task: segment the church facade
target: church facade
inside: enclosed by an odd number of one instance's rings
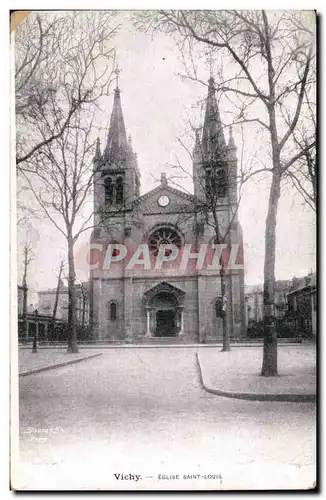
[[[166,339],[170,342],[191,343],[221,341],[223,334],[223,317],[231,339],[238,339],[245,335],[245,314],[242,230],[238,219],[237,176],[237,161],[236,148],[231,131],[226,142],[219,114],[213,78],[209,79],[205,118],[201,133],[197,132],[193,154],[193,172],[194,194],[189,194],[170,185],[164,173],[159,186],[140,196],[140,172],[131,141],[127,139],[121,103],[120,90],[116,87],[106,146],[102,152],[98,140],[94,162],[94,227],[90,247],[95,257],[91,260],[90,281],[90,313],[94,340],[116,342],[153,343]]]

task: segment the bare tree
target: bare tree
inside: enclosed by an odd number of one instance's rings
[[[23,252],[23,275],[22,279],[23,299],[22,317],[23,321],[23,331],[25,335],[25,338],[27,338],[27,309],[28,281],[27,277],[28,275],[28,269],[30,264],[33,259],[32,251],[33,252],[32,246],[29,243],[25,242]]]
[[[310,92],[306,91],[304,101],[305,107],[305,111],[304,115],[293,132],[292,137],[297,149],[303,153],[285,173],[285,179],[290,181],[294,187],[302,197],[305,204],[311,208],[315,213],[317,209],[317,160],[316,139],[317,135],[316,114],[316,103],[313,99]],[[309,147],[310,143],[314,146]]]
[[[76,300],[75,277],[74,246],[81,233],[90,228],[93,212],[90,208],[89,213],[82,213],[90,199],[91,190],[93,182],[92,168],[94,152],[94,141],[90,138],[93,130],[93,116],[87,122],[85,114],[79,111],[72,118],[69,126],[60,137],[45,145],[33,161],[35,174],[23,172],[30,189],[39,205],[43,211],[45,216],[60,232],[65,238],[67,244],[68,278],[68,297],[69,301],[68,314],[68,326],[69,332],[68,351],[77,352],[76,333]]]
[[[62,286],[62,275],[64,268],[64,260],[62,259],[60,263],[58,277],[56,292],[54,305],[53,308],[51,326],[51,330],[54,335],[55,330],[56,320],[57,311],[59,299],[60,289]]]
[[[81,315],[79,321],[80,326],[83,334],[85,333],[84,330],[87,325],[86,319],[86,315],[88,300],[88,283],[83,282],[80,278],[77,283],[77,279],[76,281],[76,288],[78,288],[79,298],[81,299],[79,305],[80,303],[79,307],[81,310]]]
[[[35,167],[30,161],[43,147],[60,138],[71,122],[75,113],[81,110],[96,105],[103,96],[107,95],[112,74],[112,66],[115,55],[114,49],[108,46],[108,42],[118,31],[119,25],[114,23],[115,13],[110,11],[92,12],[33,12],[18,26],[15,35],[15,66],[16,160],[17,167],[26,171]]]
[[[86,311],[86,307],[88,299],[88,295],[87,286],[84,284],[86,283],[81,283],[82,304],[82,315],[81,326],[84,331],[85,325]]]
[[[29,189],[21,175],[17,178],[16,201],[17,215],[16,219],[16,223],[18,232],[26,233],[33,232],[37,238],[37,240],[39,236],[37,230],[37,225],[36,223],[41,221],[44,215],[35,204],[33,199],[29,195]]]
[[[42,13],[24,27],[18,38],[16,75],[17,125],[17,161],[21,175],[44,215],[65,236],[68,253],[68,287],[69,305],[68,309],[69,351],[77,352],[76,331],[76,304],[74,246],[81,233],[90,228],[93,211],[86,208],[93,182],[92,170],[94,151],[95,112],[99,108],[101,98],[109,94],[115,62],[115,51],[110,42],[119,27],[114,24],[115,12],[100,11],[94,12]]]
[[[157,28],[173,35],[182,51],[189,51],[183,56],[186,66],[186,73],[194,79],[198,79],[194,62],[194,48],[203,49],[209,49],[213,58],[219,57],[220,68],[217,89],[222,92],[238,111],[235,122],[248,123],[262,128],[269,143],[271,159],[271,182],[265,232],[264,295],[264,349],[261,375],[266,376],[277,376],[277,334],[275,326],[275,274],[276,224],[278,205],[281,193],[281,182],[286,172],[301,158],[315,147],[315,138],[302,148],[298,148],[293,138],[305,106],[304,100],[305,94],[315,77],[313,69],[314,53],[315,13],[311,11],[239,11],[221,10],[219,11],[162,11],[143,14],[141,19],[137,18],[137,23],[156,30]],[[284,109],[288,110],[289,121],[283,119]],[[232,68],[233,74],[227,74]]]

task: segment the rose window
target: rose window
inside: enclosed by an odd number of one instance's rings
[[[149,241],[149,249],[151,253],[155,256],[157,256],[159,249],[161,245],[169,245],[173,244],[180,248],[181,246],[181,239],[175,230],[168,228],[162,228],[157,230],[150,236]],[[165,249],[165,255],[167,256],[171,254],[171,249]]]

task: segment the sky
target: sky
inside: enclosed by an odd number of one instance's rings
[[[129,12],[120,13],[122,29],[114,41],[116,47],[118,64],[121,69],[119,80],[122,104],[127,134],[131,134],[134,150],[137,154],[141,177],[141,194],[155,187],[159,181],[161,172],[166,172],[168,179],[171,174],[168,164],[178,159],[187,170],[191,171],[191,160],[179,143],[177,139],[181,137],[191,146],[191,139],[186,132],[189,118],[198,125],[202,117],[202,110],[195,104],[204,99],[207,93],[207,87],[201,83],[188,81],[180,77],[184,70],[173,40],[162,33],[153,38],[148,34],[137,31],[131,23]],[[282,193],[279,206],[277,225],[276,279],[286,279],[307,274],[311,269],[315,269],[315,219],[310,209],[304,205],[300,196],[291,187],[286,187]],[[265,177],[250,182],[245,186],[239,211],[239,218],[242,225],[246,258],[245,282],[249,285],[263,283],[265,217],[267,213],[269,180]],[[34,246],[34,257],[29,270],[30,302],[36,303],[36,291],[56,285],[56,277],[60,260],[66,253],[63,238],[49,222],[39,221],[34,225],[31,220],[31,228],[27,236]],[[240,130],[234,129],[234,135],[239,157],[243,151],[243,163],[250,162],[260,137],[248,131],[243,142]],[[114,96],[110,95],[102,103],[102,110],[99,114],[99,121],[104,129],[108,128]],[[25,230],[19,234],[18,277],[20,283],[22,274],[21,247],[26,235]],[[268,162],[269,147],[261,141],[259,157]],[[207,63],[200,66],[200,79],[206,82],[209,76]],[[220,109],[222,121],[228,122],[228,108],[221,100]],[[76,246],[83,245],[90,236],[86,232]],[[105,129],[100,136],[102,150],[105,143]],[[187,189],[192,190],[190,178],[184,182]],[[86,273],[80,273],[80,279],[87,279]]]

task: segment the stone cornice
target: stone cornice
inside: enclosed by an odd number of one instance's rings
[[[194,202],[196,198],[195,197],[195,196],[184,192],[175,188],[173,188],[167,184],[165,185],[160,184],[160,185],[144,194],[138,198],[135,202],[135,204],[138,204],[148,199],[153,195],[158,194],[162,191],[166,191],[170,192],[170,193],[181,197],[187,200],[187,201]]]

